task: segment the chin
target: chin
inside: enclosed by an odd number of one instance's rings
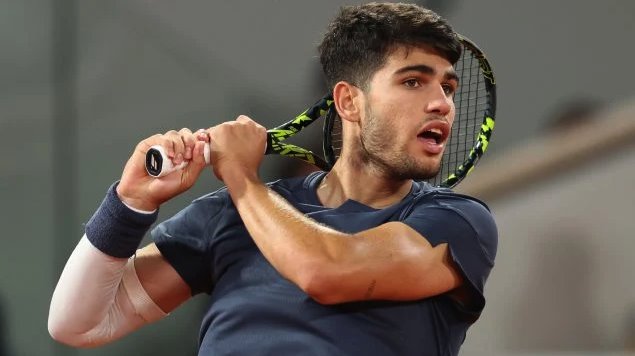
[[[396,176],[401,179],[426,180],[433,179],[439,174],[441,165],[437,162],[432,165],[428,164],[408,165],[403,165],[398,169],[394,170]]]
[[[422,171],[410,179],[419,180],[428,180],[433,179],[439,174],[440,170],[436,170],[432,171]]]
[[[422,165],[418,171],[418,177],[414,179],[421,180],[427,180],[435,178],[440,172],[441,171],[441,167],[440,160],[435,160],[434,164],[430,164]]]

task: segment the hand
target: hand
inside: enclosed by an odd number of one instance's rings
[[[226,179],[230,176],[257,176],[259,167],[262,161],[266,145],[266,129],[248,117],[241,114],[236,120],[223,123],[207,130],[210,140],[210,160],[215,176],[227,184]]]
[[[119,184],[117,188],[117,192],[121,200],[128,205],[138,209],[150,211],[157,209],[162,203],[187,190],[195,183],[205,165],[203,150],[205,144],[209,139],[205,131],[201,130],[193,133],[186,127],[177,132],[173,130],[166,133],[152,136],[140,142],[136,147],[125,167]],[[145,167],[145,160],[146,154],[150,147],[157,144],[162,146],[166,151],[173,164],[177,165],[186,160],[190,162],[184,169],[175,171],[161,178],[150,177],[147,173]]]

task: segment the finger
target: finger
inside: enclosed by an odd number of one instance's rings
[[[175,132],[173,130],[165,133],[161,135],[160,142],[157,143],[162,146],[165,150],[167,155],[170,159],[173,159],[175,154],[174,149],[174,145],[170,137],[171,132]]]
[[[181,136],[178,131],[172,130],[166,133],[166,136],[170,142],[171,141],[173,149],[173,156],[171,157],[174,164],[179,164],[183,161],[184,157],[185,145]]]
[[[186,173],[185,171],[186,176],[193,180],[197,179],[201,172],[207,164],[204,157],[204,148],[207,142],[200,141],[196,141],[193,150],[193,157],[189,164],[185,167]]]
[[[194,148],[193,153],[192,164],[205,166],[207,163],[205,160],[205,147],[207,143],[202,141],[197,141]]]
[[[139,152],[143,155],[145,156],[145,155],[150,148],[154,145],[161,144],[163,141],[163,135],[161,134],[156,134],[154,135],[149,137],[138,143],[138,144],[135,149],[135,151]]]
[[[192,159],[192,151],[193,151],[196,140],[195,136],[194,135],[189,128],[182,128],[179,132],[180,135],[184,145],[184,160],[188,160]]]
[[[198,129],[194,134],[196,138],[197,141],[209,142],[209,136],[206,130],[204,129]]]

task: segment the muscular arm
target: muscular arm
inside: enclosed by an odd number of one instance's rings
[[[261,183],[255,175],[246,175],[242,173],[225,176],[225,182],[245,224],[255,242],[264,255],[279,272],[321,303],[328,304],[371,299],[398,300],[413,300],[433,296],[453,290],[462,284],[462,278],[450,259],[446,243],[434,247],[416,231],[401,222],[392,222],[355,234],[345,234],[322,225],[303,215],[281,197]]]

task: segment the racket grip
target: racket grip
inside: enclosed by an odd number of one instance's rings
[[[159,145],[154,145],[146,152],[145,166],[147,173],[151,176],[157,178],[167,175],[177,170],[183,169],[190,161],[184,161],[178,165],[174,165],[172,161],[168,156],[167,153],[163,147]],[[210,164],[210,148],[209,143],[206,143],[204,147],[204,157],[206,164]]]

